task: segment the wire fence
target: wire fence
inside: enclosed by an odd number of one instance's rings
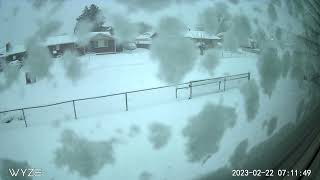
[[[26,115],[26,111],[34,109],[39,109],[71,103],[73,108],[72,108],[74,119],[78,119],[77,103],[84,101],[95,100],[108,97],[119,96],[124,96],[124,106],[126,111],[130,110],[129,109],[129,105],[128,96],[136,93],[156,90],[168,88],[175,88],[175,98],[178,99],[178,91],[184,89],[189,89],[188,99],[191,99],[193,96],[193,89],[197,87],[210,85],[214,84],[218,86],[218,91],[226,91],[226,85],[228,81],[232,81],[240,79],[245,79],[250,80],[250,72],[247,73],[239,74],[220,77],[197,80],[192,81],[178,84],[169,85],[137,90],[130,91],[117,93],[85,98],[76,99],[72,100],[64,101],[51,104],[36,106],[27,107],[8,110],[0,112],[0,115],[11,112],[20,112],[22,118],[19,118],[24,121],[25,127],[29,127],[28,126]],[[11,119],[9,119],[8,124]]]

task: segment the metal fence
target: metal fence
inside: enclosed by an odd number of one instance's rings
[[[84,98],[71,100],[44,105],[28,107],[21,108],[3,111],[0,112],[0,114],[17,111],[20,111],[22,115],[25,125],[25,127],[28,127],[25,112],[27,110],[43,108],[60,105],[63,104],[72,103],[73,109],[74,118],[78,120],[76,103],[81,101],[85,101],[97,99],[114,96],[118,96],[120,95],[124,96],[125,101],[124,103],[126,111],[130,110],[129,109],[128,99],[128,95],[140,92],[149,91],[166,88],[175,87],[175,94],[176,100],[178,97],[178,91],[184,89],[189,89],[189,99],[191,99],[193,95],[193,88],[196,87],[203,86],[211,84],[218,84],[219,90],[220,91],[225,91],[226,89],[226,83],[229,81],[233,81],[239,79],[246,79],[250,80],[250,72],[246,73],[226,76],[215,78],[211,78],[199,80],[192,81],[184,83],[169,85],[150,88],[138,90],[124,92],[111,94],[100,96]]]

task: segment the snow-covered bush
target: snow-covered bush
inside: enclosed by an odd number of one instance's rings
[[[124,43],[123,48],[126,50],[135,50],[137,48],[136,44],[132,42],[127,42],[129,43]]]

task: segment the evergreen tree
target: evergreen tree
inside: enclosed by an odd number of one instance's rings
[[[95,32],[103,31],[107,31],[108,29],[109,28],[104,26],[105,21],[105,17],[102,14],[101,10],[97,5],[93,4],[91,4],[90,7],[86,6],[82,12],[82,14],[76,19],[77,21],[74,31],[76,33],[81,23],[86,22],[92,24],[92,26],[90,29],[90,31]]]

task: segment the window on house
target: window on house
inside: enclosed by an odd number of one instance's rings
[[[58,43],[56,46],[56,50],[60,50],[60,45]]]
[[[98,40],[98,46],[100,47],[104,47],[104,45],[103,40]]]
[[[91,41],[90,44],[91,42],[91,47],[94,48],[98,48],[98,41]]]
[[[108,47],[108,40],[104,39],[101,39],[97,41],[98,45],[98,47]]]
[[[104,47],[108,47],[109,45],[109,41],[108,40],[104,40]]]
[[[17,60],[15,59],[17,58],[15,54],[13,57],[13,60]]]

